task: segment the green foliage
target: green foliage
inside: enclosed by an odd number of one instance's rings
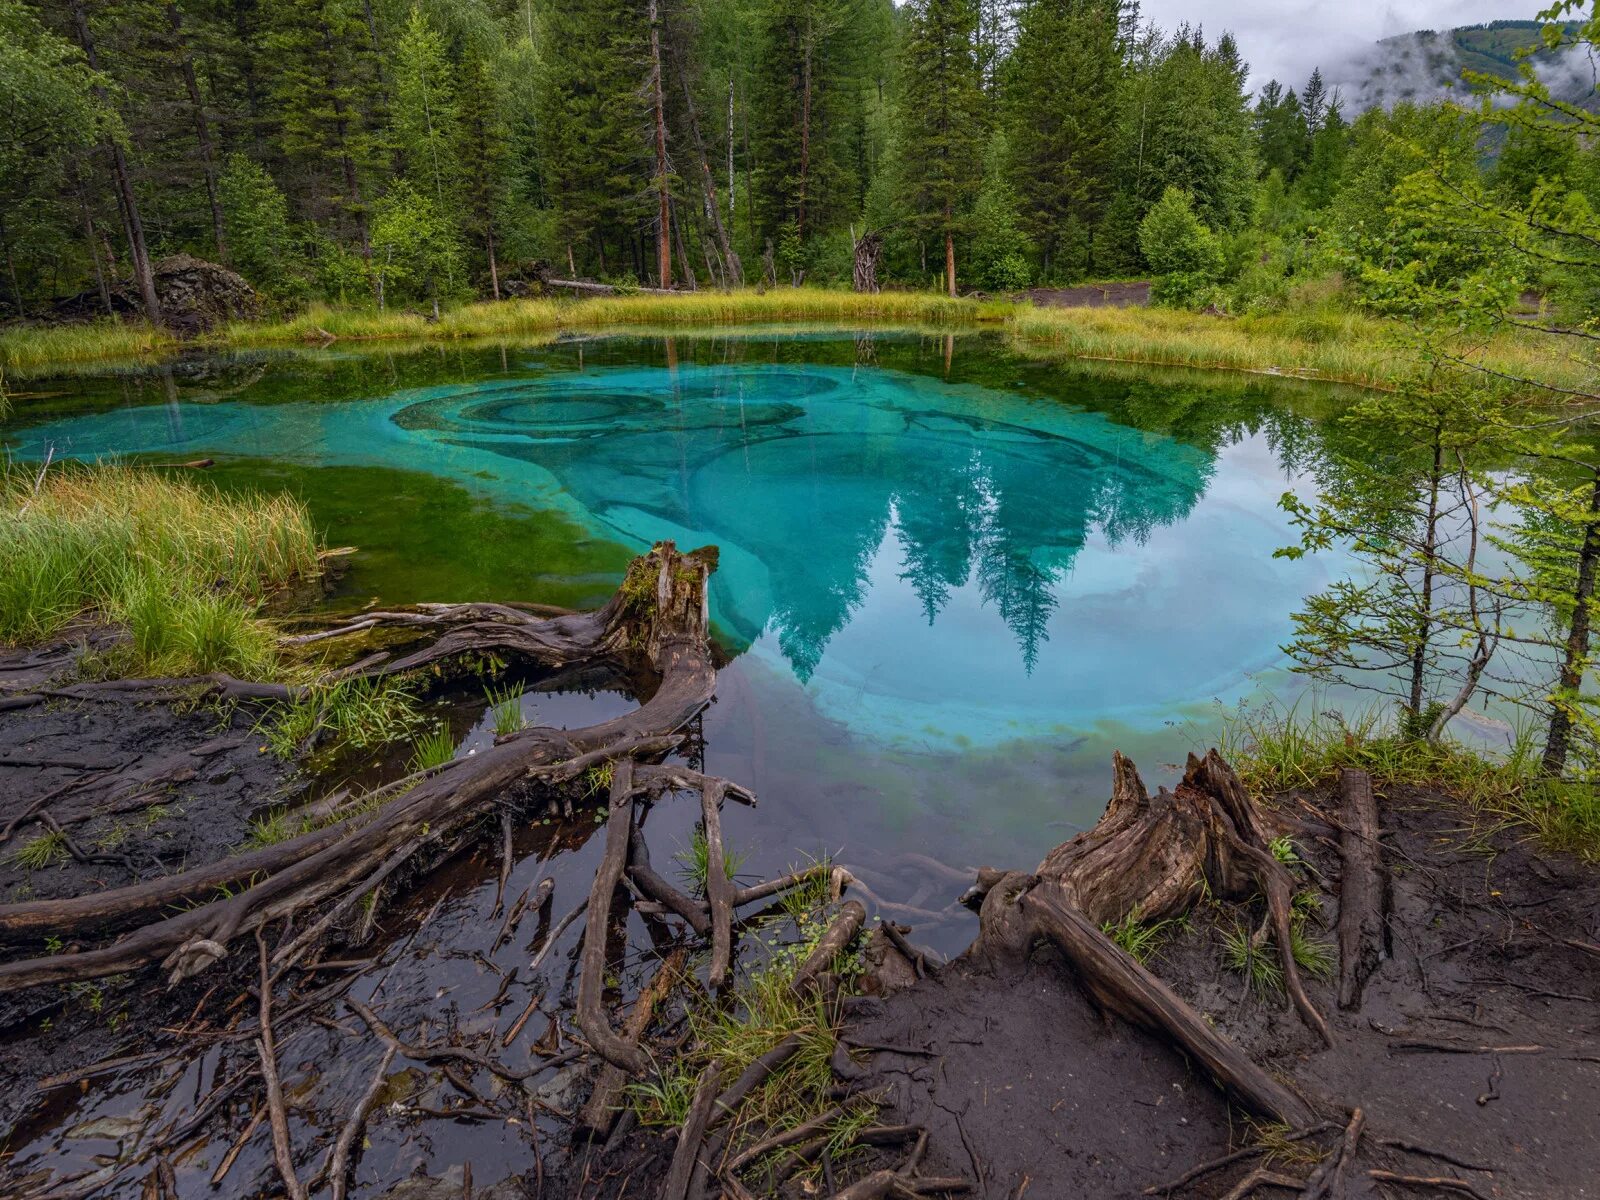
[[[1184,927],[1186,922],[1177,918],[1170,918],[1154,923],[1143,922],[1137,905],[1118,922],[1106,922],[1101,930],[1120,948],[1141,963],[1147,963],[1159,950],[1166,937]]]
[[[421,192],[403,179],[376,207],[372,227],[372,269],[381,308],[388,304],[424,298],[433,299],[451,296],[462,273],[459,233],[446,208],[432,196]]]
[[[303,696],[291,703],[278,705],[264,717],[258,728],[272,751],[284,758],[292,758],[307,748],[319,743],[329,748],[348,747],[358,749],[394,743],[410,737],[424,722],[414,695],[403,683],[359,677],[308,686]]]
[[[421,771],[441,766],[455,758],[456,742],[447,725],[441,724],[423,734],[417,739],[408,765],[411,771]]]
[[[290,224],[288,200],[265,169],[242,153],[230,154],[219,181],[220,198],[228,229],[228,249],[231,265],[260,291],[286,300],[301,293],[306,283],[301,271],[299,244]]]
[[[709,870],[708,845],[703,827],[698,825],[693,830],[689,847],[673,856],[680,864],[682,877],[696,895],[705,895]],[[723,855],[724,874],[730,880],[734,879],[748,856],[725,845]]]
[[[1174,307],[1194,307],[1209,295],[1222,270],[1222,252],[1214,233],[1196,216],[1190,195],[1177,187],[1169,187],[1145,217],[1139,228],[1140,247],[1144,258],[1159,278],[1152,292],[1152,301]]]
[[[19,846],[12,856],[14,863],[27,870],[44,869],[63,861],[68,857],[66,834],[53,830],[37,836]]]
[[[525,689],[522,684],[497,689],[491,685],[485,687],[485,697],[488,702],[492,725],[497,736],[505,736],[518,731],[526,726],[527,720],[523,710],[522,700]]]

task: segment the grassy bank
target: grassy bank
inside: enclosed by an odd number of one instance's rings
[[[818,288],[781,288],[768,291],[699,292],[668,296],[641,294],[581,299],[536,299],[469,304],[445,310],[437,322],[417,313],[315,305],[286,321],[235,323],[201,340],[208,348],[320,345],[333,341],[431,341],[540,338],[581,331],[703,329],[766,325],[813,325],[838,328],[881,326],[949,329],[1004,328],[1023,352],[1161,366],[1260,372],[1382,387],[1399,367],[1391,322],[1334,307],[1232,319],[1179,311],[1143,308],[1041,308],[1004,301],[953,300],[926,292],[888,292],[872,296]],[[103,323],[76,327],[19,329],[0,333],[0,370],[31,374],[98,361],[151,359],[178,348],[171,338],[138,326]],[[1507,332],[1484,348],[1483,364],[1508,375],[1537,377],[1562,388],[1592,384],[1583,365],[1551,352],[1548,338],[1524,338]]]
[[[319,543],[306,509],[291,498],[248,495],[226,498],[209,485],[154,469],[56,464],[46,470],[13,468],[0,472],[0,642],[23,645],[47,641],[79,621],[125,626],[128,635],[99,664],[106,674],[182,675],[220,670],[251,677],[271,676],[278,666],[275,637],[259,617],[262,602],[272,592],[317,572]]]
[[[1065,356],[1156,365],[1282,374],[1372,387],[1386,386],[1402,364],[1394,342],[1396,323],[1351,311],[1329,309],[1229,318],[1165,309],[1043,309],[1020,307],[1013,312],[1007,324],[1020,348],[1049,348]],[[1593,386],[1592,376],[1582,365],[1552,351],[1549,338],[1524,337],[1507,332],[1496,337],[1483,350],[1482,365],[1507,375],[1538,378],[1560,387]]]
[[[1512,824],[1525,828],[1549,849],[1573,853],[1591,863],[1600,863],[1600,790],[1594,782],[1552,781],[1541,776],[1538,739],[1532,731],[1520,731],[1504,753],[1483,752],[1451,741],[1437,748],[1400,736],[1394,724],[1375,712],[1349,723],[1311,704],[1312,716],[1295,710],[1240,711],[1229,716],[1220,748],[1253,792],[1264,795],[1333,785],[1342,766],[1366,769],[1380,786],[1405,786],[1453,796],[1490,824]]]

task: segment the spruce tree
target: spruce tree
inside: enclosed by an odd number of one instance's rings
[[[978,14],[972,0],[915,0],[909,7],[907,30],[901,54],[901,88],[899,122],[908,206],[919,229],[939,235],[943,243],[946,292],[953,297],[957,291],[955,236],[963,226],[979,181],[982,99],[980,67],[974,48]]]
[[[1019,11],[1017,41],[1003,72],[1003,119],[1010,149],[1010,173],[1026,231],[1041,250],[1046,276],[1073,277],[1087,270],[1088,231],[1099,223],[1110,197],[1117,128],[1116,99],[1123,69],[1120,0],[1031,0]]]

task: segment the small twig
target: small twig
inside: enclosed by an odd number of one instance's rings
[[[271,1021],[271,999],[272,981],[266,944],[258,927],[256,932],[260,964],[259,1018],[260,1026],[256,1046],[265,1082],[276,1164],[290,1200],[306,1200],[306,1192],[295,1171],[286,1112],[276,1060],[276,1050]]]
[[[530,972],[537,969],[556,943],[562,933],[586,911],[589,900],[587,895],[552,928],[544,943],[530,962]]]
[[[1368,1171],[1369,1177],[1376,1182],[1393,1184],[1400,1186],[1419,1188],[1429,1187],[1443,1190],[1454,1191],[1472,1197],[1476,1200],[1488,1199],[1469,1182],[1449,1177],[1430,1177],[1405,1175],[1378,1169],[1372,1169]]]
[[[1434,1159],[1463,1169],[1492,1174],[1493,1168],[1464,1160],[1447,1153],[1419,1144],[1396,1138],[1379,1138],[1378,1143],[1383,1146]]]
[[[355,1105],[347,1122],[341,1131],[328,1159],[324,1174],[330,1185],[332,1200],[344,1200],[350,1153],[358,1138],[386,1080],[388,1071],[399,1050],[398,1044],[390,1042],[366,1090]]]
[[[267,1108],[264,1106],[257,1108],[251,1121],[229,1149],[213,1174],[210,1182],[213,1187],[219,1186],[242,1151],[267,1115]]]

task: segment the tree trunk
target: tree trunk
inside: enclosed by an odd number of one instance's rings
[[[701,173],[706,200],[707,211],[724,265],[725,279],[728,286],[740,286],[743,282],[742,265],[732,246],[728,230],[722,219],[715,183],[698,120],[692,92],[687,74],[680,69],[679,73],[685,100],[685,110]],[[730,222],[732,217],[732,203],[733,169],[732,82],[730,78],[729,117],[729,156]]]
[[[1443,468],[1442,430],[1436,426],[1434,433],[1433,458],[1423,553],[1424,565],[1417,628],[1417,643],[1412,655],[1409,703],[1413,736],[1423,733],[1422,724],[1428,649],[1432,631],[1432,606],[1439,517],[1439,498]]]
[[[108,316],[115,314],[106,272],[102,264],[93,217],[76,163],[73,167],[74,186],[77,193],[84,224],[84,232],[90,252],[98,290]]]
[[[8,278],[13,297],[16,316],[20,318],[25,316],[21,291],[9,239],[4,220],[4,212],[0,209],[0,249],[4,254]]]
[[[147,318],[155,327],[162,324],[162,313],[156,291],[139,208],[132,187],[125,154],[120,142],[109,139],[106,144],[110,157],[119,206],[123,220],[136,282]],[[72,12],[78,40],[91,69],[99,70],[96,47],[82,0],[73,0]],[[97,86],[94,90],[97,99],[109,108],[109,101],[104,88]]]
[[[182,76],[191,106],[212,220],[216,254],[219,261],[227,262],[227,253],[223,215],[219,198],[218,177],[210,131],[192,59],[184,43],[181,15],[174,0],[168,0],[167,13]]]
[[[490,275],[492,298],[497,301],[501,300],[493,229],[492,224],[486,227],[486,243],[488,264]]]
[[[957,294],[956,268],[955,251],[952,230],[949,223],[951,216],[948,205],[946,209],[945,253],[946,292],[949,297],[954,298]]]
[[[1589,510],[1591,518],[1585,527],[1573,596],[1574,608],[1561,663],[1558,697],[1552,703],[1542,763],[1544,774],[1557,778],[1564,772],[1569,751],[1573,722],[1566,698],[1575,696],[1581,686],[1588,661],[1591,632],[1591,604],[1595,591],[1597,570],[1600,566],[1600,469],[1595,469]]]
[[[651,71],[650,90],[653,111],[658,203],[657,258],[659,285],[664,289],[671,287],[672,277],[670,222],[670,200],[660,40],[660,17],[658,0],[650,0],[648,11],[650,34]]]

